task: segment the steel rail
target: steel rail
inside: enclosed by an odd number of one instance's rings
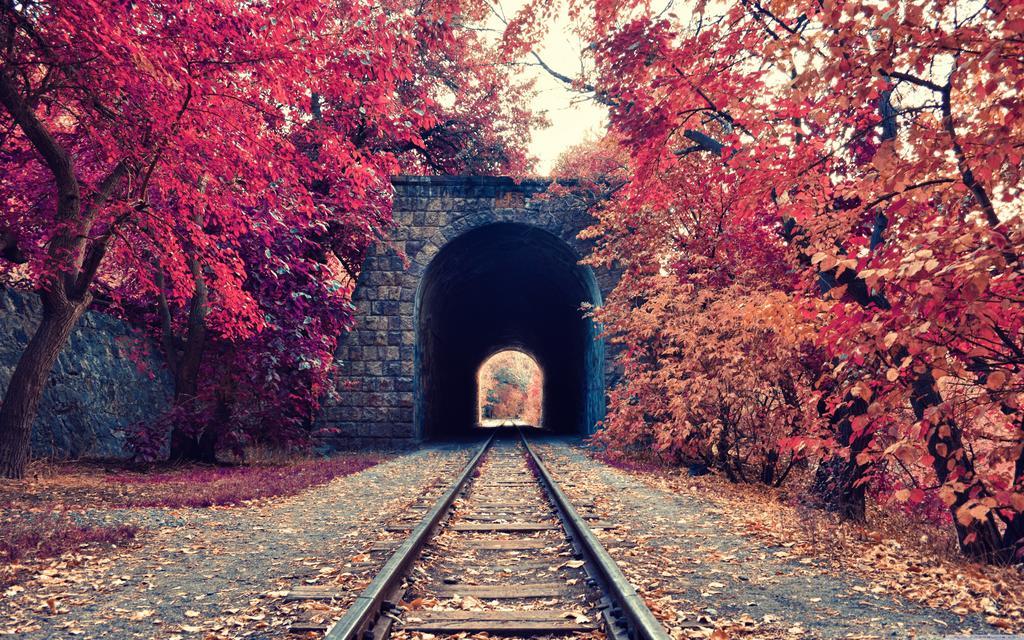
[[[433,530],[447,514],[451,505],[470,479],[473,472],[496,437],[493,433],[465,467],[451,487],[443,494],[406,539],[387,560],[378,574],[356,599],[346,613],[326,633],[323,640],[363,640],[363,634],[380,614],[384,602],[401,581],[425,544],[430,540]]]
[[[575,509],[520,430],[519,435],[549,495],[560,513],[561,519],[571,539],[597,575],[593,576],[621,613],[613,611],[612,617],[623,617],[629,636],[635,640],[671,640],[671,637],[654,615],[584,520]]]

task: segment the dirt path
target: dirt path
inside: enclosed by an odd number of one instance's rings
[[[959,616],[945,610],[927,607],[891,595],[855,577],[837,573],[818,560],[795,555],[787,545],[770,546],[735,531],[712,500],[701,501],[648,486],[631,475],[588,458],[580,448],[560,439],[540,446],[540,453],[559,481],[569,485],[572,497],[593,499],[607,514],[608,520],[625,524],[620,529],[601,534],[610,552],[644,596],[655,603],[658,616],[669,624],[698,621],[738,638],[938,638],[973,629],[973,633],[1000,633],[977,616]]]
[[[70,568],[55,566],[10,589],[0,599],[0,634],[12,634],[27,640],[67,638],[286,638],[291,611],[281,604],[281,593],[296,584],[310,584],[339,579],[343,564],[377,538],[386,522],[400,512],[444,461],[467,457],[468,448],[429,448],[397,458],[298,495],[263,506],[224,508],[164,510],[113,510],[108,513],[89,512],[88,520],[136,521],[147,528],[140,546]]]

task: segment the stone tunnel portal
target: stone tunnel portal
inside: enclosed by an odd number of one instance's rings
[[[617,269],[604,266],[592,269],[577,262],[592,251],[592,244],[579,234],[593,223],[585,202],[571,193],[549,194],[550,181],[482,176],[396,176],[392,182],[395,188],[393,215],[396,224],[385,239],[370,248],[352,294],[354,329],[340,338],[335,356],[332,388],[325,396],[314,428],[326,447],[412,446],[421,441],[471,434],[477,421],[475,371],[488,356],[501,349],[516,348],[535,356],[544,374],[542,426],[561,433],[589,433],[604,416],[605,391],[618,376],[615,360],[579,306],[583,303],[599,304],[617,283]]]
[[[600,305],[600,292],[591,269],[578,264],[579,257],[563,240],[542,229],[518,223],[495,223],[468,231],[446,244],[427,266],[417,291],[415,319],[416,337],[414,388],[416,430],[426,439],[444,439],[469,435],[477,425],[476,374],[481,363],[497,351],[508,348],[522,349],[535,358],[544,373],[543,404],[544,428],[561,433],[589,433],[602,416],[604,407],[603,346],[582,305]]]

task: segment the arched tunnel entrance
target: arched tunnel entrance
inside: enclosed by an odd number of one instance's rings
[[[518,223],[494,223],[466,232],[443,246],[424,271],[416,296],[415,315],[414,420],[417,431],[423,439],[457,438],[474,432],[477,422],[476,373],[485,358],[504,348],[518,348],[532,355],[543,371],[543,428],[561,434],[589,434],[604,412],[603,345],[582,306],[600,304],[600,291],[591,269],[577,264],[579,257],[563,240],[544,230]]]

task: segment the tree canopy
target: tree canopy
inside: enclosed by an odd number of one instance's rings
[[[896,501],[945,503],[966,553],[988,559],[1020,558],[1024,522],[1024,433],[1022,429],[1021,183],[1024,140],[1023,5],[1017,2],[928,1],[883,6],[872,2],[695,2],[692,12],[675,14],[643,3],[569,2],[586,42],[586,70],[572,85],[609,107],[611,147],[577,150],[568,166],[595,166],[624,154],[590,235],[600,246],[592,262],[622,267],[623,280],[599,317],[624,348],[625,381],[616,391],[601,440],[622,453],[651,446],[669,459],[701,459],[738,479],[774,482],[795,462],[820,459],[817,491],[828,505],[852,517],[863,517],[864,491],[884,485]],[[522,51],[536,42],[545,11],[538,3],[513,20],[505,44]]]
[[[161,340],[175,380],[176,448],[182,456],[208,456],[219,439],[236,442],[268,428],[279,438],[296,436],[295,426],[306,424],[326,383],[336,338],[350,324],[349,295],[364,252],[390,225],[391,176],[399,172],[520,173],[530,164],[523,147],[534,116],[524,108],[529,89],[490,61],[486,44],[469,25],[483,17],[484,5],[473,1],[391,2],[66,2],[57,0],[3,4],[0,79],[2,166],[0,229],[3,247],[0,275],[4,284],[38,291],[44,302],[44,320],[17,367],[0,414],[0,467],[6,475],[21,475],[28,433],[44,380],[77,317],[97,298],[110,311],[149,328]],[[165,445],[142,433],[138,444],[145,455],[153,455]]]

